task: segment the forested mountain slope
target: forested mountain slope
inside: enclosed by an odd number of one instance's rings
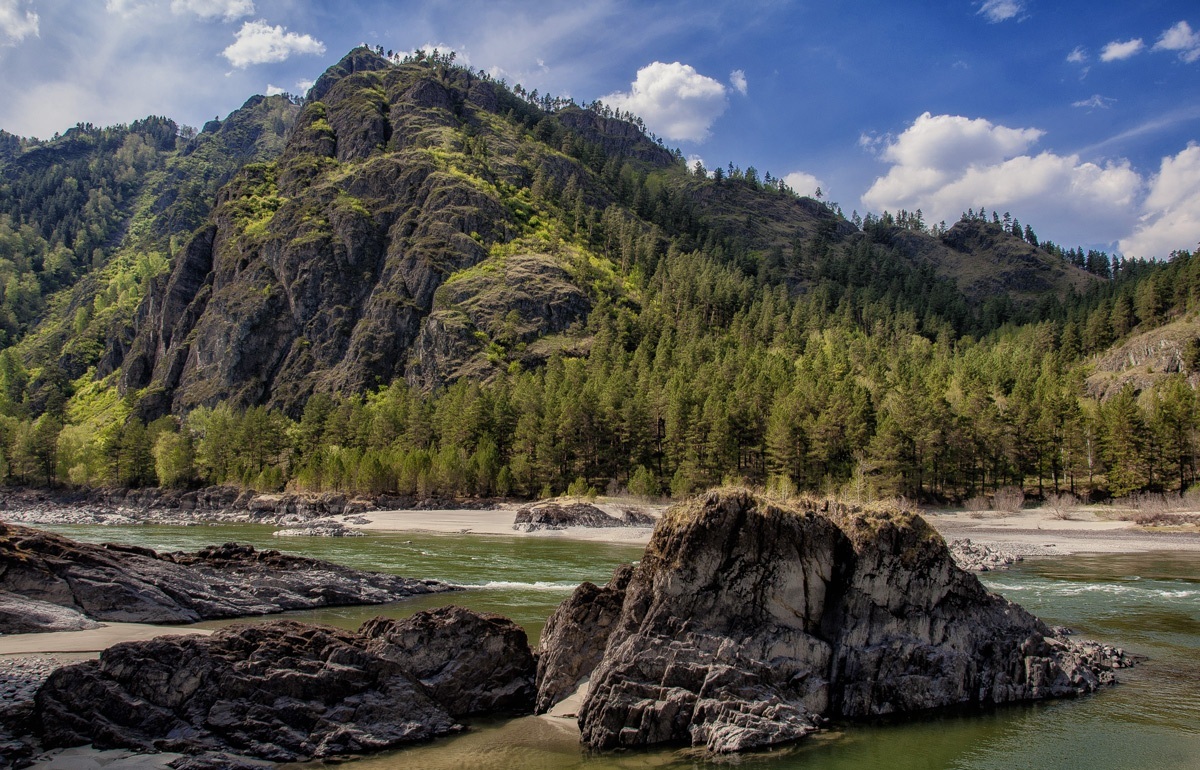
[[[644,134],[636,118],[511,89],[442,55],[393,61],[360,47],[324,74],[300,108],[281,97],[257,98],[195,139],[173,136],[173,123],[148,121],[106,141],[122,171],[121,204],[97,221],[95,240],[59,237],[72,256],[37,260],[37,243],[8,247],[29,265],[44,303],[23,301],[16,270],[7,351],[0,353],[7,473],[11,479],[96,484],[235,482],[255,486],[451,494],[536,493],[605,484],[681,492],[729,478],[818,489],[954,497],[1009,483],[1119,492],[1195,478],[1195,365],[1180,366],[1173,378],[1125,394],[1138,412],[1124,449],[1104,405],[1088,396],[1083,384],[1093,356],[1132,334],[1194,314],[1200,299],[1200,265],[1185,251],[1164,264],[1125,263],[1039,243],[1028,227],[971,211],[952,226],[927,227],[916,212],[847,221],[836,205],[802,197],[753,168],[704,173]],[[17,212],[11,232],[37,234],[49,245],[71,217],[27,202],[40,156],[53,149],[65,160],[82,152],[71,135],[36,147],[5,139],[2,208]],[[1193,420],[1162,460],[1164,417],[1154,410],[1169,392],[1177,412],[1190,394]],[[84,267],[78,249],[101,251]]]

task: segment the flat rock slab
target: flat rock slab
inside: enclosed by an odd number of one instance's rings
[[[354,570],[333,563],[230,543],[191,553],[160,554],[140,547],[80,543],[58,535],[24,527],[0,524],[0,597],[10,594],[44,605],[57,605],[65,610],[36,623],[30,615],[5,622],[0,601],[0,632],[52,630],[76,613],[98,621],[145,623],[182,623],[340,605],[388,603],[419,594],[456,590],[446,583]]]

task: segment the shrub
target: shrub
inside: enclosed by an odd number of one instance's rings
[[[986,496],[981,495],[977,495],[967,499],[964,503],[964,510],[971,512],[981,512],[990,510],[990,502]]]
[[[1016,513],[1020,511],[1024,505],[1025,497],[1023,490],[1020,487],[1010,486],[1001,488],[994,493],[992,507],[995,510],[1010,513]]]
[[[1078,501],[1076,497],[1069,493],[1052,493],[1047,495],[1042,507],[1049,510],[1054,518],[1068,520],[1071,518],[1071,510],[1078,505]]]

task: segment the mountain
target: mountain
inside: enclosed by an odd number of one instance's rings
[[[258,97],[197,133],[161,117],[103,130],[83,125],[44,143],[0,133],[0,332],[0,434],[6,478],[78,484],[216,483],[454,494],[561,491],[576,482],[683,491],[728,479],[959,498],[1007,483],[1096,484],[1095,461],[1069,443],[1110,431],[1084,385],[1098,356],[1128,337],[1174,321],[1200,304],[1200,268],[1186,251],[1167,263],[1125,262],[1043,243],[1008,219],[969,211],[954,225],[927,226],[916,211],[846,220],[837,204],[800,196],[758,169],[692,169],[630,114],[524,92],[437,55],[394,60],[359,47],[322,75],[300,105],[284,97]],[[1161,476],[1148,467],[1127,478],[1152,487]],[[1106,448],[1105,464],[1122,468],[1137,462]],[[1147,399],[1141,426],[1154,422]]]
[[[468,70],[428,61],[395,64],[365,49],[356,49],[318,80],[278,161],[247,168],[222,192],[212,217],[182,250],[169,280],[153,284],[139,313],[136,336],[122,360],[121,392],[141,393],[141,412],[148,417],[228,400],[243,407],[262,403],[298,415],[311,393],[359,393],[401,377],[426,389],[466,376],[486,380],[499,365],[537,363],[537,351],[488,362],[485,351],[494,343],[533,345],[586,324],[589,310],[607,290],[613,300],[638,301],[620,286],[588,287],[581,260],[600,258],[623,274],[634,266],[578,238],[579,220],[616,207],[615,215],[660,253],[677,241],[730,243],[750,264],[791,251],[773,282],[804,290],[805,254],[825,239],[835,253],[866,237],[820,203],[751,184],[698,179],[675,157],[628,122],[569,105],[550,114],[516,97],[511,91]],[[1016,303],[1086,288],[1094,277],[987,226],[955,226],[943,241],[912,230],[895,230],[881,240],[899,259],[954,281],[969,300],[1010,291]],[[578,333],[561,343],[569,348],[585,344]]]

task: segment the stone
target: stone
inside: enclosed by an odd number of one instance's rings
[[[393,747],[463,729],[398,662],[366,650],[363,638],[352,632],[289,621],[276,621],[268,624],[233,626],[206,637],[161,637],[152,641],[118,644],[102,653],[100,659],[57,669],[35,695],[35,708],[42,742],[48,749],[90,743],[98,748],[126,748],[141,751],[172,751],[191,754],[224,751],[272,761],[296,761]]]
[[[445,583],[356,570],[323,561],[230,543],[192,553],[159,554],[149,549],[111,544],[99,545],[80,543],[48,532],[0,523],[0,596],[8,594],[66,609],[34,625],[41,630],[50,630],[72,611],[97,621],[168,623],[265,614],[327,606],[388,603],[419,594],[456,590]],[[25,616],[19,628],[28,631],[34,616]],[[0,625],[0,633],[12,631],[17,625]]]
[[[528,713],[533,707],[535,664],[523,630],[505,617],[448,606],[399,621],[376,617],[354,632],[292,621],[231,626],[206,637],[168,637],[116,645],[101,654],[100,659],[57,669],[35,695],[33,721],[46,748],[91,744],[99,748],[178,752],[192,756],[179,767],[221,767],[220,754],[279,762],[302,761],[391,748],[463,730],[460,718],[472,715]]]
[[[22,596],[5,591],[0,593],[0,634],[84,630],[98,628],[101,624],[89,619],[79,611],[74,608]]]
[[[594,505],[579,502],[566,504],[552,503],[541,503],[524,506],[518,510],[514,520],[513,530],[529,532],[544,530],[560,530],[569,527],[581,527],[604,528],[625,526],[623,521],[609,515]]]
[[[632,570],[623,596],[583,586],[560,608],[540,650],[539,707],[560,697],[568,683],[590,675],[589,689],[578,714],[582,740],[592,750],[684,743],[715,752],[742,751],[796,740],[820,728],[829,719],[856,719],[942,708],[981,708],[999,703],[1084,694],[1114,681],[1113,670],[1129,662],[1127,656],[1060,636],[1022,608],[986,590],[974,575],[956,566],[943,539],[913,512],[807,501],[788,504],[772,502],[741,490],[722,490],[673,507],[658,524],[641,562]],[[588,672],[585,656],[571,649],[590,636],[607,638],[598,663]],[[619,599],[619,617],[607,627]]]
[[[367,622],[359,632],[377,642],[369,648],[398,661],[456,718],[480,714],[527,714],[532,710],[536,691],[534,659],[524,630],[508,618],[490,613],[480,613],[452,605],[418,613],[402,621],[380,618]]]
[[[561,604],[549,618],[543,630],[537,657],[537,713],[545,713],[576,690],[600,661],[611,633],[619,619],[628,583],[633,573],[632,565],[619,566],[610,581],[601,588],[587,581],[577,587],[569,598]]]

